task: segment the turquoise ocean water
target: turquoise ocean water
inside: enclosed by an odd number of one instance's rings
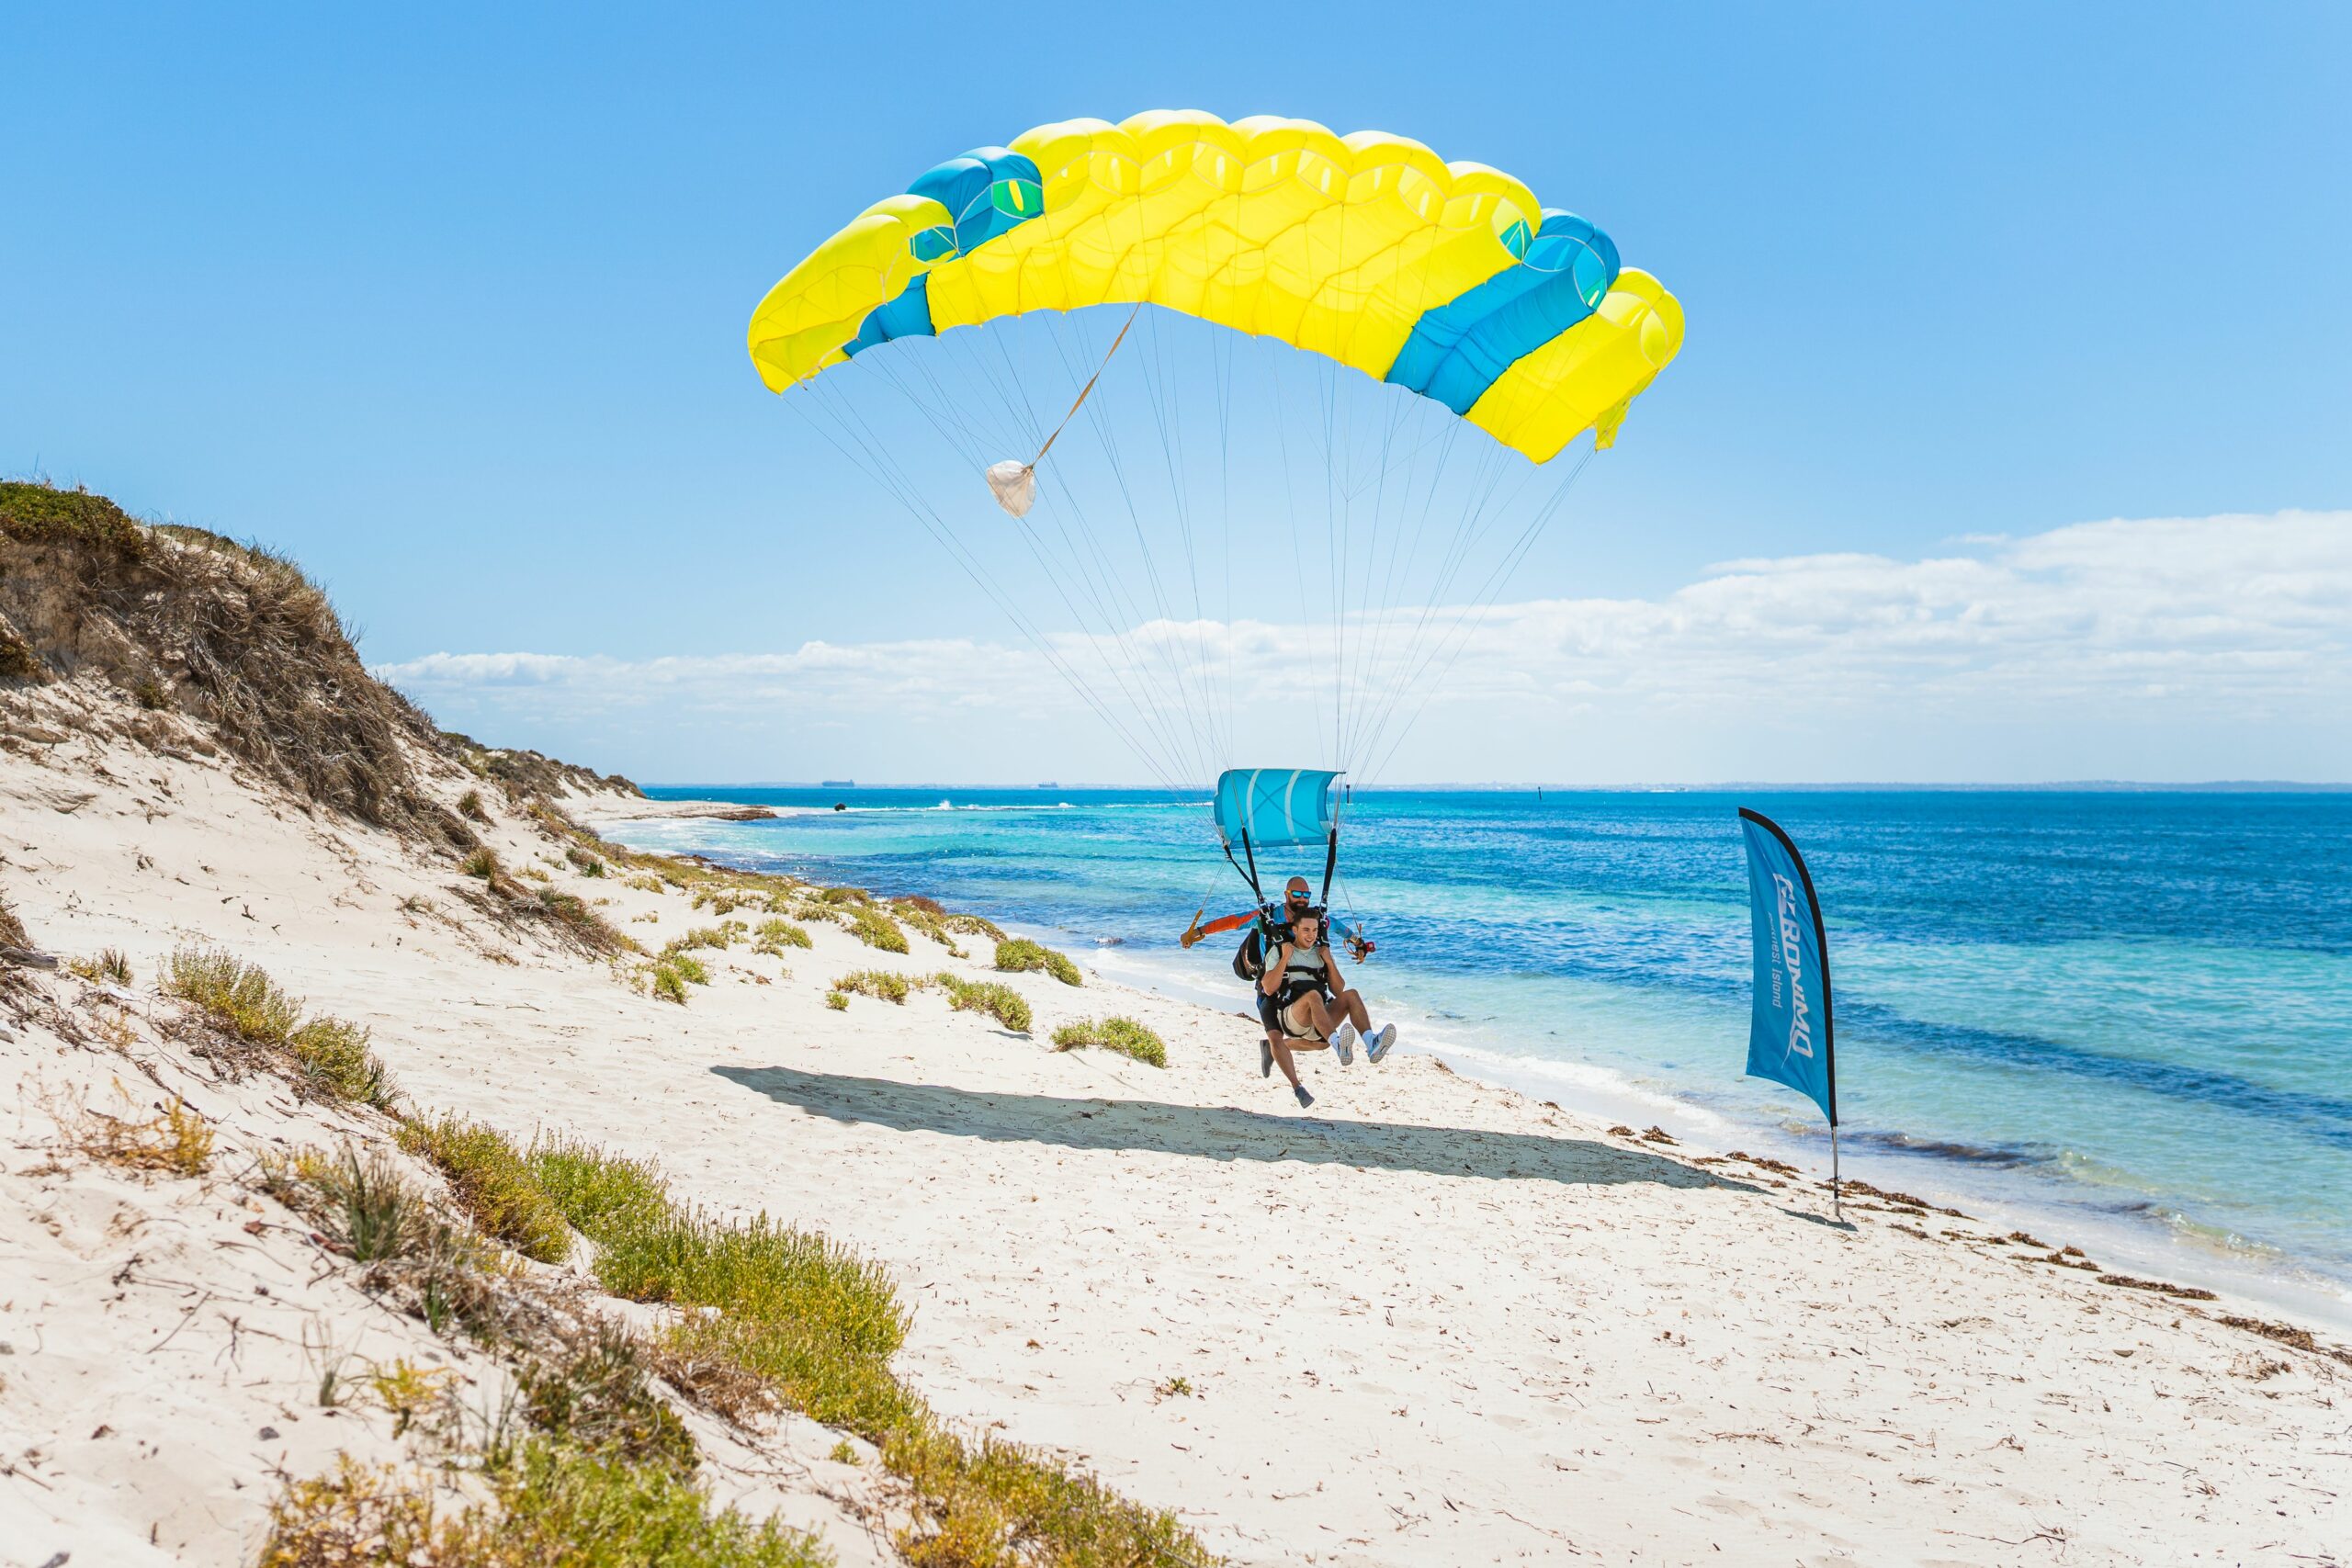
[[[1747,917],[1737,805],[1774,816],[1805,852],[1825,907],[1831,944],[1846,1174],[2051,1226],[2109,1261],[2231,1284],[2340,1322],[2352,1321],[2352,794],[1764,791],[1746,793],[1364,791],[1347,807],[1338,908],[1361,919],[1381,950],[1355,979],[1414,1043],[1476,1075],[1723,1147],[1770,1148],[1827,1169],[1819,1114],[1788,1089],[1742,1077],[1747,1021]],[[892,892],[919,892],[1052,937],[1117,978],[1242,1008],[1225,938],[1184,953],[1174,939],[1194,910],[1244,908],[1248,890],[1218,854],[1204,805],[1150,791],[672,788],[649,793],[766,804],[786,815],[758,822],[647,821],[616,830],[622,841]],[[1319,853],[1261,869],[1320,876]]]

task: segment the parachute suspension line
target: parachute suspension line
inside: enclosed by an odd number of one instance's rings
[[[1160,434],[1162,452],[1182,544],[1193,609],[1189,628],[1193,672],[1204,700],[1204,721],[1213,761],[1231,758],[1230,739],[1220,730],[1217,695],[1204,638],[1204,614],[1197,557],[1187,488],[1182,478],[1184,468],[1182,409],[1175,400],[1175,389],[1168,384],[1159,331],[1159,316],[1156,313],[1146,333],[1150,371],[1145,381],[1147,397]]]
[[[1376,693],[1383,678],[1381,659],[1387,646],[1389,594],[1396,584],[1396,553],[1426,440],[1416,437],[1409,444],[1407,473],[1399,492],[1397,525],[1390,531],[1390,551],[1385,569],[1380,562],[1379,546],[1396,439],[1400,430],[1408,430],[1430,403],[1416,396],[1392,398],[1393,413],[1383,434],[1381,463],[1376,480],[1373,538],[1367,552],[1365,576],[1369,626],[1359,634],[1359,662],[1353,680],[1357,699],[1343,745],[1342,764],[1355,761],[1368,713],[1377,701]],[[1430,283],[1427,265],[1416,265],[1408,269],[1414,281],[1413,320],[1422,319],[1430,304]],[[1441,423],[1448,452],[1461,422],[1450,418]],[[1420,241],[1420,262],[1425,263],[1436,240],[1424,235]],[[1375,592],[1372,587],[1374,571],[1380,572],[1380,586]],[[1421,515],[1425,523],[1428,512],[1426,501]]]
[[[1221,625],[1225,656],[1226,727],[1228,749],[1223,760],[1231,760],[1237,732],[1237,633],[1234,621],[1232,576],[1230,468],[1230,404],[1234,380],[1229,335],[1220,333],[1211,335],[1211,361],[1216,385],[1219,453],[1220,548],[1219,556],[1222,577]]]
[[[1448,547],[1446,558],[1416,622],[1415,630],[1402,654],[1407,670],[1392,689],[1375,725],[1372,744],[1375,748],[1396,712],[1419,688],[1420,679],[1468,611],[1457,613],[1451,625],[1442,621],[1445,598],[1490,527],[1486,518],[1504,468],[1491,457],[1482,464],[1484,476],[1477,485],[1479,500]],[[1510,515],[1512,504],[1530,479],[1524,474],[1511,495],[1497,512],[1497,522]],[[1497,570],[1516,565],[1508,553]],[[1540,528],[1544,513],[1540,512],[1532,528]],[[1377,776],[1375,769],[1366,769],[1367,775]],[[1532,531],[1521,538],[1532,541]]]
[[[1413,513],[1413,492],[1422,457],[1430,443],[1416,440],[1409,450],[1408,473],[1399,496],[1399,513],[1396,528],[1391,530],[1387,559],[1379,566],[1380,587],[1373,597],[1371,646],[1365,657],[1367,698],[1360,714],[1357,732],[1350,734],[1349,744],[1351,760],[1358,748],[1363,726],[1377,700],[1369,692],[1382,678],[1401,581],[1397,570],[1399,558],[1417,558],[1419,546],[1454,437],[1461,428],[1459,421],[1444,421],[1443,445],[1408,536],[1406,530],[1408,516]],[[1403,403],[1410,414],[1419,412],[1410,403]]]
[[[1536,513],[1521,536],[1490,573],[1473,610],[1457,619],[1457,628],[1474,614],[1483,625],[1484,613],[1498,596],[1553,516],[1563,508],[1571,491],[1597,450],[1597,446],[1589,446],[1548,501]],[[1436,690],[1440,689],[1476,628],[1474,625],[1456,640],[1435,681],[1427,689],[1375,766],[1383,769],[1413,728]]]
[[[1159,763],[1086,680],[1015,605],[954,534],[952,529],[894,461],[853,404],[844,400],[840,410],[813,395],[810,407],[833,416],[872,460],[868,471],[904,505],[1043,655],[1048,662],[1160,780],[1172,797],[1182,798],[1184,792],[1169,769]]]
[[[1087,508],[1078,505],[1076,487],[1068,487],[1068,475],[1062,475],[1077,520],[1077,538],[1097,563],[1103,578],[1103,601],[1115,596],[1125,606],[1125,624],[1135,626],[1139,637],[1164,666],[1170,684],[1183,697],[1183,677],[1167,643],[1167,613],[1164,609],[1164,594],[1158,593],[1158,583],[1143,534],[1143,525],[1134,511],[1134,501],[1129,494],[1105,413],[1110,388],[1103,388],[1105,398],[1087,406],[1087,417],[1105,446],[1105,459],[1113,469],[1113,483],[1119,484],[1136,530],[1136,542],[1146,556],[1146,580],[1155,590],[1155,604],[1162,606],[1157,618],[1146,616],[1122,587],[1122,573],[1103,554],[1098,531],[1087,523]],[[1049,323],[1054,331],[1054,351],[1062,357],[1063,370],[1075,381],[1078,375],[1061,334],[1061,319],[1049,316]],[[1192,756],[1178,765],[1200,777],[1200,739],[1194,732]],[[1147,704],[1163,722],[1169,722],[1169,703],[1163,700]],[[1181,703],[1185,722],[1193,722],[1193,705],[1187,701]],[[1171,739],[1171,756],[1185,757],[1185,747]],[[1116,634],[1122,649],[1126,649],[1126,636],[1124,629]],[[1148,667],[1138,660],[1138,674],[1146,674]],[[1070,542],[1070,534],[1063,530],[1063,538]],[[1049,561],[1042,563],[1051,571]]]
[[[1270,421],[1275,431],[1283,460],[1285,515],[1294,558],[1294,582],[1303,585],[1309,581],[1306,571],[1299,535],[1299,518],[1301,510],[1296,500],[1286,419],[1279,412],[1287,405],[1281,377],[1281,345],[1268,338],[1266,365],[1275,414]],[[1317,728],[1320,728],[1319,704]]]
[[[948,446],[978,466],[986,458],[975,457],[973,448],[960,445],[923,399],[914,396],[883,361],[891,356],[876,356],[876,371],[933,425]],[[1027,529],[1021,532],[1033,555],[1036,557],[1067,607],[1093,645],[1098,657],[1101,651],[1099,637],[1086,623],[1084,615],[1071,601],[1067,587],[1053,570],[1050,560],[1040,551]],[[1147,702],[1128,685],[1124,667],[1114,665],[1114,674],[1127,700],[1148,729],[1159,716],[1159,705]],[[1181,757],[1182,750],[1171,736],[1162,734],[1157,737],[1172,762]],[[934,378],[932,383],[940,392],[942,408],[952,410],[956,400],[949,398]],[[1116,634],[1118,622],[1106,613],[1102,616]],[[1132,649],[1125,649],[1123,637],[1119,639],[1127,662],[1133,662]],[[1159,768],[1162,778],[1168,778],[1177,769]],[[900,481],[909,491],[915,489],[910,481]]]
[[[1156,762],[1087,682],[1014,606],[986,570],[954,536],[952,530],[892,460],[852,405],[835,410],[811,392],[810,411],[826,412],[865,453],[867,461],[861,461],[837,440],[832,443],[893,493],[1019,629],[1038,648],[1042,655],[1160,778],[1172,795],[1182,793],[1167,771]]]
[[[788,395],[786,400],[820,436],[891,494],[943,547],[972,581],[1023,633],[1046,660],[1152,773],[1158,775],[1170,796],[1181,800],[1185,793],[1079,674],[1019,612],[982,567],[955,538],[944,522],[921,497],[868,430],[862,438],[839,411],[820,400],[813,387],[802,386],[808,406],[801,407]],[[835,422],[847,442],[818,422],[819,411]]]
[[[1476,472],[1466,487],[1469,498],[1446,548],[1435,580],[1396,658],[1405,673],[1395,682],[1385,682],[1386,695],[1372,717],[1366,747],[1367,759],[1396,707],[1408,696],[1419,674],[1430,662],[1430,628],[1454,581],[1486,531],[1485,517],[1509,461],[1499,446],[1489,448],[1482,444],[1474,462]],[[1369,782],[1377,773],[1370,768],[1357,770],[1360,782]]]
[[[1359,625],[1347,682],[1347,698],[1340,747],[1334,764],[1345,768],[1352,759],[1359,720],[1378,671],[1367,660],[1378,636],[1378,623],[1358,613]],[[1402,399],[1391,398],[1385,418],[1380,420],[1380,475],[1374,489],[1369,536],[1365,546],[1366,569],[1363,574],[1365,606],[1369,606],[1374,568],[1377,564],[1386,502],[1387,483],[1396,435],[1406,412]]]
[[[1194,744],[1193,766],[1204,782],[1215,776],[1215,746],[1205,728],[1206,694],[1204,686],[1204,673],[1186,666],[1175,623],[1177,619],[1156,552],[1152,549],[1128,473],[1128,466],[1119,448],[1106,385],[1104,398],[1089,410],[1089,417],[1099,436],[1128,515],[1145,569],[1158,618],[1154,643],[1168,669],[1171,683]]]
[[[1507,458],[1501,447],[1480,443],[1473,459],[1474,472],[1464,487],[1467,498],[1400,655],[1407,667],[1414,664],[1423,647],[1431,618],[1438,614],[1453,581],[1486,532],[1485,519],[1504,472]],[[1402,698],[1404,684],[1392,686],[1383,709],[1391,711]]]
[[[1332,676],[1332,750],[1334,766],[1339,762],[1340,715],[1344,692],[1344,567],[1347,547],[1340,501],[1338,443],[1345,438],[1337,435],[1339,413],[1337,368],[1330,361],[1319,357],[1316,367],[1322,388],[1322,428],[1325,470],[1326,574],[1330,607]]]

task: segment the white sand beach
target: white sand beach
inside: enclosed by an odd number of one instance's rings
[[[310,806],[210,742],[197,721],[139,713],[87,682],[11,694],[0,761],[0,879],[36,947],[68,958],[120,949],[131,984],[16,967],[0,1045],[9,1091],[0,1243],[0,1564],[252,1562],[279,1487],[343,1451],[388,1458],[403,1447],[384,1410],[318,1403],[322,1356],[360,1366],[408,1356],[497,1385],[484,1358],[369,1300],[300,1221],[256,1189],[254,1156],[298,1144],[385,1137],[380,1114],[299,1101],[265,1077],[224,1084],[175,1039],[153,978],[180,946],[225,946],[319,1008],[362,1023],[414,1108],[481,1120],[521,1140],[559,1130],[658,1160],[695,1203],[817,1229],[886,1265],[914,1314],[898,1370],[948,1417],[1068,1459],[1135,1500],[1175,1511],[1211,1551],[1235,1563],[1694,1562],[1865,1564],[2336,1562],[2352,1533],[2352,1364],[2222,1322],[2253,1309],[2103,1282],[2096,1265],[1962,1216],[1860,1197],[1835,1224],[1820,1180],[1650,1143],[1401,1053],[1382,1066],[1315,1065],[1310,1114],[1261,1077],[1244,1019],[1110,984],[989,974],[985,940],[959,960],[918,934],[902,959],[826,925],[785,959],[726,949],[684,1007],[633,992],[606,964],[485,911],[447,852]],[[891,1502],[873,1469],[829,1460],[836,1436],[800,1419],[749,1435],[695,1413],[716,1492],[820,1531],[842,1562],[891,1561]],[[582,896],[649,950],[709,919],[682,893],[583,876],[525,805],[492,792],[481,836],[511,868]],[[76,1103],[147,1108],[180,1094],[217,1127],[223,1152],[200,1179],[130,1172],[67,1150],[59,1120]],[[835,976],[876,965],[1008,979],[1035,1010],[1025,1035],[924,993],[827,1006]],[[1057,1024],[1111,1012],[1143,1020],[1167,1041],[1168,1066],[1046,1044]],[[415,758],[423,787],[445,805],[479,782],[442,756]]]

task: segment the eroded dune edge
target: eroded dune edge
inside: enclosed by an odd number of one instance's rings
[[[643,1541],[705,1562],[2332,1562],[2351,1532],[2352,1361],[2323,1337],[1892,1193],[1849,1201],[1839,1228],[1815,1179],[1766,1162],[1687,1153],[1405,1057],[1317,1073],[1315,1113],[1298,1116],[1259,1078],[1249,1022],[1069,971],[1001,969],[985,920],[621,851],[578,824],[629,808],[628,782],[448,735],[366,675],[324,601],[289,565],[194,531],[146,528],[94,497],[13,484],[0,489],[0,1050],[10,1089],[0,1217],[0,1562],[628,1562]],[[1053,1037],[1114,1016],[1148,1029],[1167,1064]]]

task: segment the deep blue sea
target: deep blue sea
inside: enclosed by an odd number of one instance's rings
[[[2114,1261],[2258,1288],[2342,1321],[2352,1309],[2352,794],[1758,790],[1750,792],[1363,791],[1346,808],[1338,907],[1380,942],[1354,979],[1412,1044],[1437,1051],[1463,1070],[1726,1147],[1791,1151],[1826,1172],[1819,1114],[1792,1090],[1744,1077],[1749,972],[1741,804],[1777,818],[1808,858],[1831,942],[1844,1169],[1849,1176],[2038,1220]],[[1174,940],[1194,910],[1245,908],[1248,890],[1218,853],[1205,805],[1158,791],[679,787],[649,793],[766,804],[787,815],[760,823],[640,822],[616,831],[623,841],[896,893],[916,891],[1053,937],[1115,977],[1244,1007],[1223,938],[1185,953]],[[1263,870],[1320,875],[1320,854]]]

